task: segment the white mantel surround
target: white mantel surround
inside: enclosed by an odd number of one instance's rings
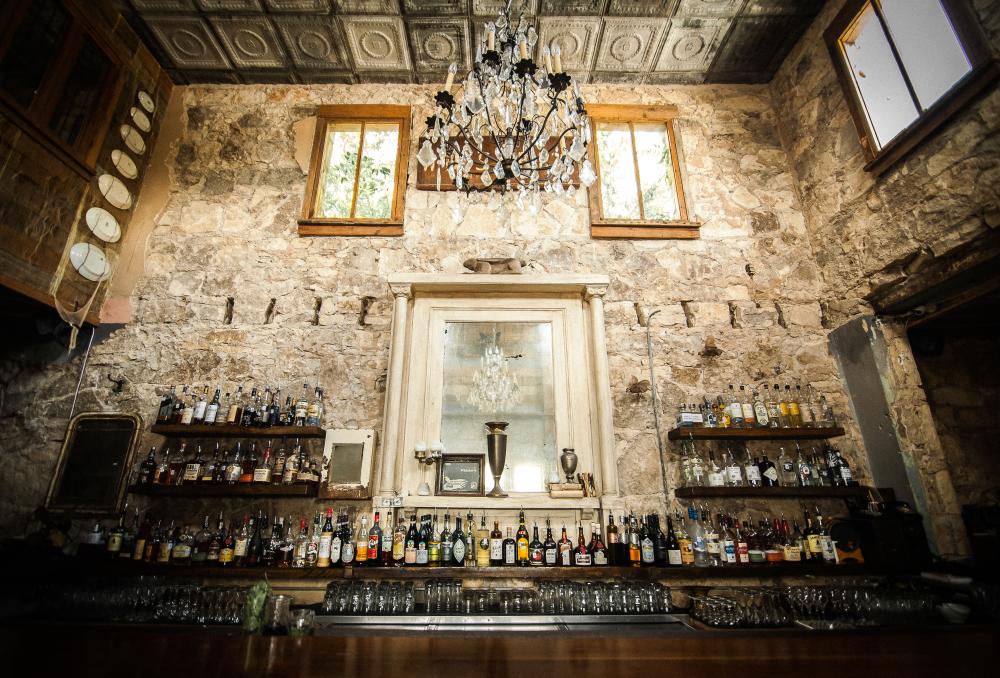
[[[610,281],[608,276],[595,274],[509,275],[401,273],[391,275],[388,282],[394,302],[381,454],[373,489],[375,503],[380,506],[385,497],[402,496],[404,506],[456,506],[489,509],[512,509],[516,508],[590,510],[616,503],[618,485],[604,319],[603,299]],[[519,495],[501,499],[486,497],[415,497],[422,469],[414,458],[413,441],[426,439],[427,431],[438,431],[440,411],[424,412],[439,386],[428,365],[429,314],[436,312],[469,313],[517,313],[522,311],[527,314],[554,313],[565,319],[566,342],[569,352],[580,351],[578,359],[566,367],[571,373],[574,408],[584,401],[589,403],[589,412],[575,412],[573,431],[557,434],[559,441],[573,440],[581,457],[580,471],[592,472],[601,498],[571,499],[550,499],[547,494]],[[484,471],[487,490],[493,486],[487,462]],[[433,490],[433,466],[426,473]]]

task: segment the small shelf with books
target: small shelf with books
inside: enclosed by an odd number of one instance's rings
[[[314,498],[318,496],[318,487],[316,483],[299,483],[274,485],[266,483],[222,484],[204,484],[174,485],[133,485],[128,488],[128,493],[157,497],[257,497],[280,498]]]
[[[815,440],[828,439],[845,435],[844,429],[840,426],[816,428],[733,428],[699,427],[692,426],[672,428],[668,433],[668,439],[673,440]]]
[[[178,438],[182,437],[199,438],[271,438],[275,439],[286,438],[324,438],[326,433],[323,428],[314,426],[291,426],[245,427],[229,425],[179,424],[154,424],[151,428],[151,432],[167,437]]]

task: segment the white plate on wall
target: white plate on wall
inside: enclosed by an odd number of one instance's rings
[[[102,174],[98,180],[98,184],[101,195],[113,206],[122,210],[129,210],[132,206],[132,196],[128,189],[121,180],[109,174]]]
[[[151,95],[143,90],[139,90],[137,94],[137,99],[140,105],[147,112],[151,114],[155,112],[155,104]]]
[[[136,107],[131,107],[130,112],[130,116],[133,123],[137,128],[143,132],[149,132],[151,129],[151,122],[148,116],[143,111]]]
[[[83,278],[95,282],[105,280],[111,275],[111,265],[105,254],[100,248],[93,244],[80,242],[73,245],[70,251],[70,262]]]
[[[138,155],[144,154],[146,147],[145,143],[140,133],[133,126],[124,123],[120,128],[120,134],[125,143],[128,148]]]
[[[92,207],[86,212],[85,219],[88,227],[95,236],[101,240],[110,243],[117,242],[121,236],[121,228],[116,218],[106,210],[100,207]]]
[[[136,164],[128,154],[123,151],[115,148],[111,153],[111,160],[114,166],[123,177],[127,179],[136,179],[138,175],[138,170]]]

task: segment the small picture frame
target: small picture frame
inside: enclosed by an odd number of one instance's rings
[[[437,481],[435,495],[440,496],[484,496],[483,472],[484,468],[484,455],[474,455],[446,454],[442,456],[438,464]]]
[[[323,461],[319,497],[325,499],[364,499],[370,497],[370,491],[375,435],[372,429],[351,430],[345,429],[331,429],[326,432],[324,444]]]

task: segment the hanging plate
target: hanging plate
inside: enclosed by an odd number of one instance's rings
[[[131,150],[138,155],[142,155],[146,149],[145,143],[140,133],[130,125],[125,124],[120,126],[120,134],[126,145]]]
[[[92,207],[86,212],[85,219],[88,227],[95,236],[101,240],[110,243],[117,242],[121,236],[121,228],[116,218],[108,211],[100,207]]]
[[[118,149],[111,151],[111,159],[114,166],[121,175],[127,179],[136,179],[138,175],[138,170],[136,164],[128,154]]]
[[[151,114],[155,112],[155,104],[151,95],[141,89],[137,94],[137,100],[144,110]]]
[[[111,265],[105,254],[100,248],[93,244],[80,242],[73,245],[70,251],[70,261],[74,268],[86,279],[95,282],[108,279],[111,272]]]
[[[128,189],[121,180],[109,174],[104,174],[99,177],[98,182],[100,193],[112,206],[122,210],[129,210],[132,206],[132,196]]]

